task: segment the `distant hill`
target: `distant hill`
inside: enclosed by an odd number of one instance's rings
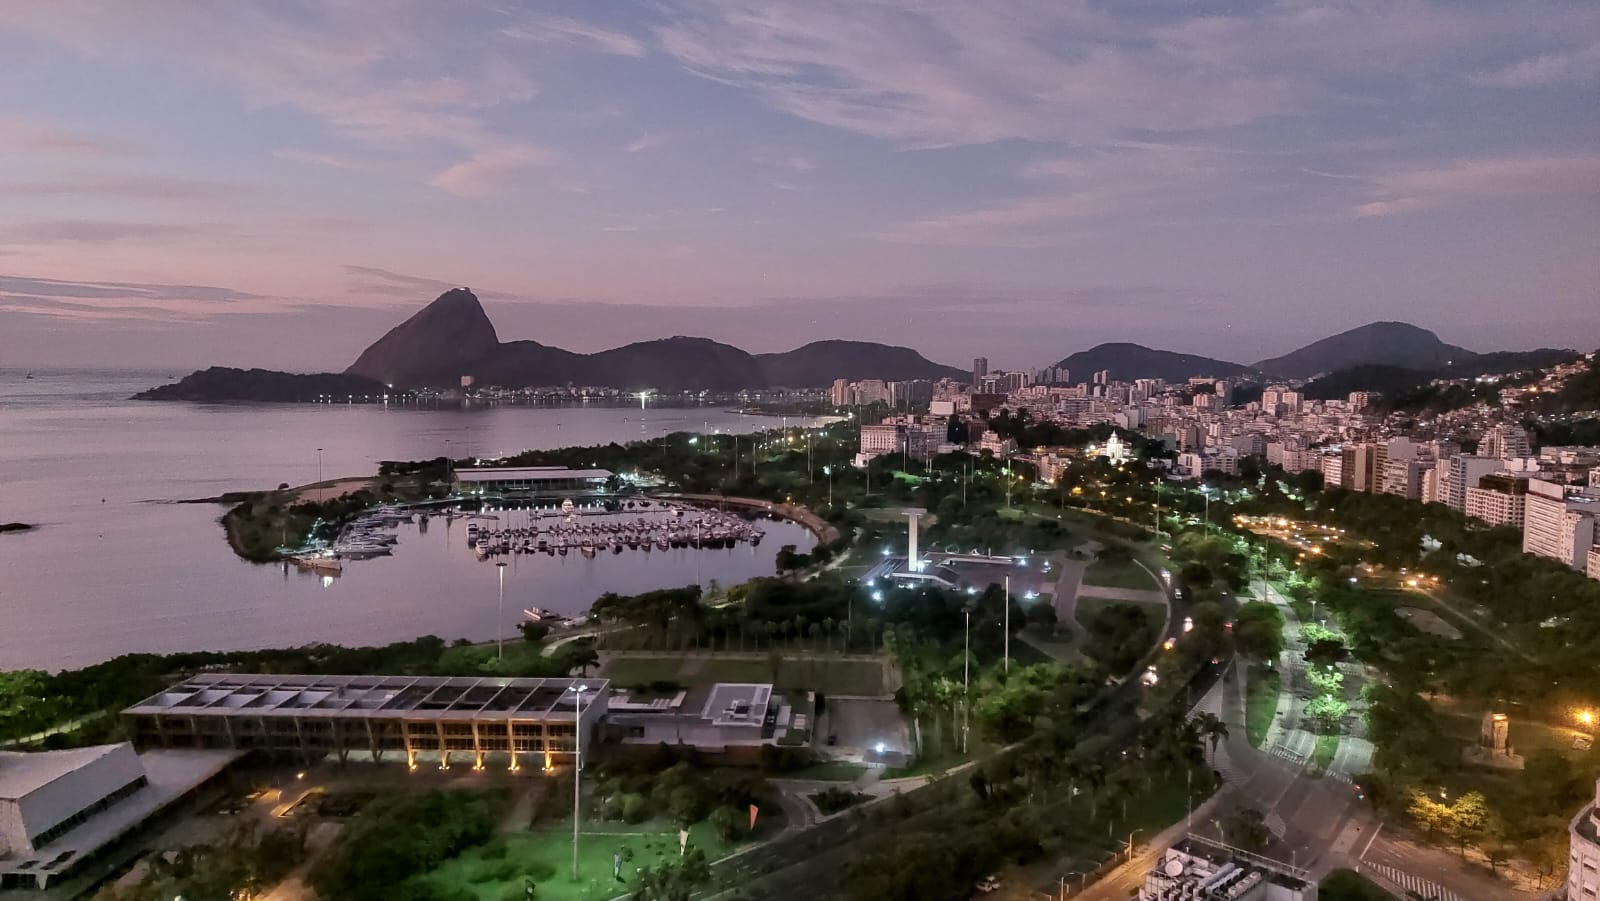
[[[502,342],[477,297],[467,287],[449,290],[368,346],[342,375],[299,375],[258,370],[215,368],[191,375],[180,382],[142,393],[142,399],[223,400],[309,400],[323,394],[381,394],[388,390],[457,386],[468,375],[478,384],[511,387],[577,385],[672,391],[733,391],[766,387],[823,388],[837,378],[890,380],[960,378],[966,373],[927,360],[910,348],[855,341],[820,341],[786,353],[753,355],[741,349],[705,338],[680,336],[636,343],[586,355],[528,340]]]
[[[1388,396],[1418,388],[1438,377],[1438,373],[1396,366],[1371,364],[1345,368],[1319,377],[1305,384],[1302,389],[1303,396],[1315,400],[1343,400],[1351,393],[1360,391],[1375,392]]]
[[[1474,352],[1445,343],[1432,331],[1402,322],[1374,322],[1318,341],[1284,355],[1256,363],[1255,368],[1275,378],[1302,379],[1362,365],[1395,366],[1418,370],[1433,370],[1477,356]]]
[[[826,340],[811,343],[786,353],[763,354],[755,356],[769,384],[787,387],[820,387],[840,378],[855,380],[874,378],[899,381],[903,380],[948,378],[965,382],[970,380],[970,373],[931,362],[913,349],[860,341]]]
[[[212,402],[311,402],[325,396],[381,396],[391,390],[382,382],[363,376],[347,374],[298,374],[259,369],[246,370],[223,367],[213,367],[190,374],[176,383],[153,388],[135,395],[134,400],[174,400]]]
[[[1237,363],[1155,349],[1132,343],[1105,343],[1067,357],[1054,365],[1067,368],[1074,382],[1088,382],[1093,372],[1109,370],[1112,379],[1126,381],[1142,378],[1156,378],[1171,382],[1180,382],[1192,377],[1211,376],[1219,378],[1230,378],[1254,374],[1252,369]]]
[[[460,376],[479,363],[495,355],[501,347],[496,331],[476,296],[466,287],[446,292],[368,347],[345,372],[362,375],[387,384],[424,386],[457,385]]]

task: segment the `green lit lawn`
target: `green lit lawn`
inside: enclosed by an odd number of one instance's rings
[[[1148,572],[1132,560],[1095,561],[1087,569],[1083,580],[1085,585],[1111,587],[1138,590],[1159,591],[1160,587]]]
[[[626,892],[627,885],[613,879],[613,855],[627,847],[633,851],[633,859],[623,864],[623,878],[630,876],[635,867],[678,856],[678,830],[667,824],[652,822],[636,825],[617,823],[588,823],[579,841],[579,881],[572,881],[572,836],[569,822],[564,829],[558,822],[539,832],[504,835],[505,855],[497,859],[484,859],[484,847],[472,850],[434,871],[428,878],[442,887],[451,886],[471,891],[479,901],[508,901],[524,898],[524,876],[536,874],[536,897],[542,901],[606,901]],[[690,847],[701,848],[712,861],[726,855],[734,846],[722,840],[706,822],[690,827]]]
[[[1246,703],[1246,715],[1247,737],[1252,746],[1259,748],[1275,718],[1279,694],[1280,676],[1277,670],[1259,666],[1251,666],[1248,672]]]

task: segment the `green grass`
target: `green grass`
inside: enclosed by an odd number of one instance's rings
[[[536,897],[542,901],[606,901],[626,892],[627,886],[613,878],[613,855],[630,848],[634,858],[621,866],[625,880],[640,866],[678,857],[678,829],[658,821],[635,825],[619,823],[586,823],[579,838],[578,881],[572,879],[572,837],[570,821],[564,828],[558,823],[543,831],[504,835],[505,855],[495,860],[484,857],[486,846],[472,850],[438,868],[426,878],[440,886],[464,889],[481,901],[502,901],[521,897],[525,874],[555,873],[536,880]],[[711,861],[726,855],[734,846],[720,838],[707,822],[691,826],[689,846],[702,849]]]
[[[1510,742],[1517,752],[1525,756],[1539,750],[1553,750],[1575,759],[1583,758],[1589,753],[1572,748],[1573,738],[1579,733],[1570,729],[1543,724],[1513,717],[1510,723]],[[1446,734],[1459,739],[1464,743],[1474,743],[1478,740],[1481,729],[1481,720],[1473,716],[1449,712],[1440,710],[1439,722]]]
[[[1085,586],[1099,586],[1138,590],[1159,591],[1160,587],[1148,572],[1132,560],[1095,561],[1086,570],[1083,581]]]
[[[782,773],[780,778],[785,779],[842,782],[853,782],[868,769],[864,765],[839,761],[828,761],[811,765],[798,770]]]
[[[1312,757],[1312,763],[1319,772],[1326,772],[1334,758],[1340,743],[1341,735],[1318,735]]]
[[[813,659],[781,659],[776,674],[768,657],[732,657],[701,653],[691,653],[681,656],[612,656],[607,663],[603,674],[618,686],[625,687],[659,681],[671,681],[686,685],[697,685],[721,682],[742,682],[773,683],[780,690],[820,691],[826,694],[868,696],[882,695],[886,692],[884,666],[879,660],[823,658]]]
[[[1101,608],[1116,604],[1123,604],[1137,607],[1144,611],[1147,617],[1158,630],[1165,617],[1166,605],[1162,603],[1110,599],[1084,596],[1080,593],[1076,606],[1076,619],[1087,628]]]
[[[1275,718],[1280,688],[1280,675],[1277,670],[1260,666],[1251,666],[1248,672],[1246,703],[1246,723],[1248,740],[1253,747],[1259,748]]]
[[[1323,901],[1392,901],[1393,896],[1357,872],[1346,869],[1339,869],[1331,872],[1319,885],[1318,897]]]
[[[951,769],[966,762],[984,751],[984,747],[969,736],[971,754],[963,754],[954,750],[944,750],[931,752],[920,757],[907,766],[886,768],[882,774],[882,779],[893,779],[926,776],[939,776]]]

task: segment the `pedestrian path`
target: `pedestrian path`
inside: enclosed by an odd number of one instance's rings
[[[1454,892],[1440,886],[1435,883],[1386,864],[1361,860],[1358,865],[1362,871],[1370,871],[1397,887],[1427,901],[1467,901]]]

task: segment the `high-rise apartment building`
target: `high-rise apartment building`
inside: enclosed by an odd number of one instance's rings
[[[1592,901],[1600,896],[1600,779],[1596,780],[1593,803],[1585,806],[1571,822],[1569,829],[1569,861],[1566,896],[1569,901]]]
[[[1349,489],[1353,487],[1355,472],[1355,449],[1352,445],[1323,449],[1320,459],[1325,488],[1339,487]]]
[[[836,379],[832,384],[830,394],[830,400],[833,406],[841,407],[850,405],[852,400],[851,383],[846,379]]]
[[[988,374],[989,368],[989,360],[985,357],[975,357],[973,363],[972,375],[973,373],[972,383],[975,389],[980,385],[984,377]]]
[[[1574,569],[1586,572],[1589,552],[1595,546],[1596,520],[1600,513],[1600,498],[1568,496],[1564,485],[1539,479],[1530,479],[1525,502],[1523,545],[1524,552],[1557,560]]]
[[[1529,436],[1525,429],[1515,425],[1498,425],[1487,430],[1481,440],[1478,452],[1479,456],[1501,459],[1532,456],[1532,451]]]
[[[1528,479],[1505,473],[1496,473],[1481,478],[1478,485],[1467,489],[1464,512],[1470,516],[1495,526],[1507,526],[1524,527]]]
[[[1503,469],[1502,461],[1497,458],[1490,458],[1472,455],[1456,454],[1441,462],[1441,472],[1438,489],[1440,494],[1439,501],[1459,512],[1465,512],[1466,493],[1469,488],[1476,486],[1482,477]]]

